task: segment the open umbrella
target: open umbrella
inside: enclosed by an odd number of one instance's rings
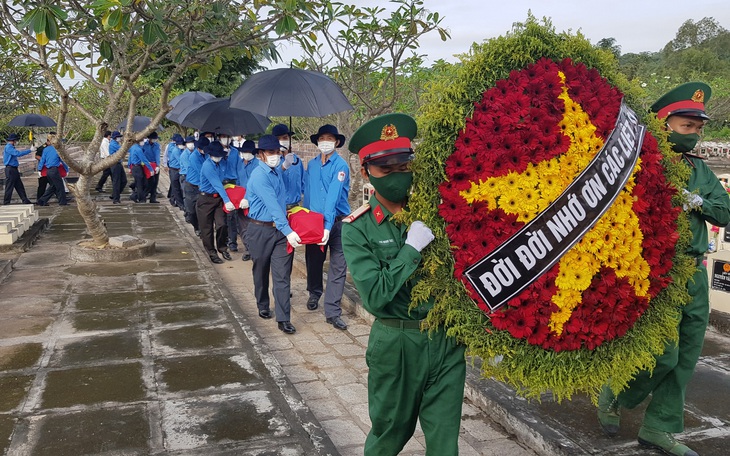
[[[257,73],[248,78],[231,96],[231,107],[245,109],[268,116],[323,117],[327,115],[354,109],[339,86],[330,78],[322,73],[294,68],[282,68]]]
[[[30,141],[33,142],[34,135],[33,134],[33,127],[55,127],[57,124],[53,119],[47,116],[33,113],[28,113],[14,117],[8,124],[8,126],[26,127],[30,127]]]
[[[209,100],[215,99],[215,96],[209,93],[200,91],[193,91],[189,92],[186,92],[173,98],[169,103],[173,108],[166,116],[166,118],[176,123],[178,123],[193,109],[202,103]]]
[[[267,117],[246,110],[233,108],[229,106],[230,102],[229,98],[206,101],[188,114],[181,120],[180,125],[197,129],[203,132],[210,131],[219,134],[226,134],[231,136],[238,135],[263,133],[271,122]]]
[[[53,127],[57,125],[55,121],[51,118],[47,116],[33,113],[29,113],[16,116],[8,123],[9,126],[28,127]]]
[[[131,130],[135,132],[139,132],[145,129],[150,123],[152,119],[150,117],[142,116],[134,116],[133,124]],[[117,129],[121,131],[127,129],[127,121],[125,120],[118,125]],[[160,125],[157,129],[161,131],[165,129]]]

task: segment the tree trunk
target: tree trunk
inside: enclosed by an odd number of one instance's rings
[[[90,194],[91,180],[96,176],[90,176],[80,175],[76,184],[68,184],[69,189],[76,199],[78,210],[86,225],[88,233],[92,236],[93,244],[101,247],[107,245],[109,240],[108,232],[103,220],[100,216],[96,205]]]

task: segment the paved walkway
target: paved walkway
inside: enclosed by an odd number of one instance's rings
[[[143,454],[273,454],[279,455],[361,454],[368,427],[365,352],[370,322],[354,314],[345,314],[349,329],[342,332],[325,323],[322,310],[307,311],[303,265],[297,260],[292,285],[293,322],[298,332],[291,337],[279,332],[274,321],[257,318],[249,262],[242,262],[239,255],[221,265],[211,265],[192,229],[182,222],[182,213],[166,203],[112,206],[104,194],[97,198],[111,235],[130,234],[157,241],[157,254],[147,259],[119,264],[78,264],[68,259],[69,245],[83,237],[84,226],[74,206],[41,208],[41,215],[53,217],[51,227],[28,252],[0,255],[14,263],[11,274],[0,284],[0,415],[0,454],[16,455]],[[465,400],[460,443],[461,455],[533,455],[478,408]],[[423,436],[419,429],[401,454],[424,455]],[[35,191],[31,180],[25,182],[29,192]]]

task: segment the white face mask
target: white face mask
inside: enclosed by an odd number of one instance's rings
[[[265,159],[266,163],[269,167],[274,168],[279,164],[280,160],[280,156],[278,155],[273,155],[269,156],[266,156]]]
[[[138,143],[140,146],[144,146],[147,142],[147,139],[146,139],[144,140],[143,140]]]
[[[216,157],[212,156],[210,157],[213,162],[218,163],[222,160],[222,157]]]
[[[186,148],[191,151],[194,150],[194,143],[186,143],[185,148]]]
[[[318,149],[323,153],[327,154],[333,151],[334,151],[336,142],[332,141],[319,141],[317,145]]]
[[[254,155],[250,153],[246,152],[244,152],[239,154],[242,159],[246,161],[249,161],[254,159]]]
[[[183,145],[177,145],[177,148],[181,150],[183,150],[187,147]]]
[[[226,137],[221,137],[220,136],[219,141],[223,146],[227,146],[229,144],[230,138]]]
[[[149,143],[150,140],[147,138],[146,137],[143,141],[142,140],[143,144]]]
[[[153,144],[158,140],[153,139],[149,139],[149,142]]]

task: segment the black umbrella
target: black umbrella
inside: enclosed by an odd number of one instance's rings
[[[178,124],[190,111],[194,109],[202,103],[209,100],[215,99],[215,96],[207,92],[195,91],[191,91],[179,95],[170,100],[169,104],[173,106],[173,108],[166,116],[166,118]]]
[[[230,136],[238,135],[263,133],[271,122],[267,117],[246,110],[233,108],[229,107],[230,101],[229,97],[224,99],[216,99],[205,102],[189,113],[185,118],[181,120],[180,125],[187,127],[195,128],[202,132],[210,131],[219,134],[226,134]]]
[[[32,143],[34,136],[33,133],[33,127],[55,127],[57,124],[53,119],[47,116],[33,113],[28,113],[14,117],[8,124],[8,126],[25,127],[30,127],[30,139]]]
[[[354,109],[338,85],[330,78],[322,73],[294,68],[284,68],[265,71],[252,75],[231,96],[231,107],[245,109],[268,116],[323,117],[331,114]]]
[[[134,117],[133,123],[131,129],[131,130],[135,132],[140,132],[144,130],[150,124],[152,119],[149,117],[139,115]],[[127,129],[127,121],[125,120],[118,125],[117,129],[121,131]],[[156,129],[161,130],[165,130],[161,125]]]
[[[33,113],[29,113],[16,116],[8,123],[8,126],[29,127],[53,127],[57,125],[55,121],[51,118],[47,116]]]

